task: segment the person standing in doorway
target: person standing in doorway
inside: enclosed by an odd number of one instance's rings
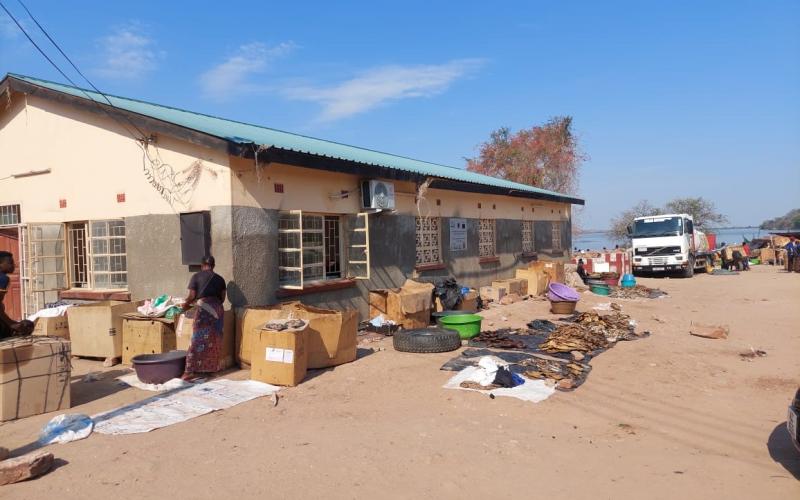
[[[182,378],[186,380],[198,379],[200,373],[212,373],[219,370],[223,331],[223,319],[224,311],[223,306],[226,296],[226,287],[225,280],[219,275],[214,272],[215,260],[213,256],[207,256],[202,259],[201,270],[192,276],[188,286],[188,294],[183,306],[184,311],[196,305],[190,346],[187,355],[185,372]]]
[[[17,335],[29,335],[33,329],[33,324],[29,321],[16,321],[10,318],[5,311],[4,300],[9,288],[10,282],[9,274],[13,274],[15,269],[15,263],[12,254],[6,251],[0,251],[0,340],[9,337]]]

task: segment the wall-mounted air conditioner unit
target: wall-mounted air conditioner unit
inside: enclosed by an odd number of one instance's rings
[[[362,182],[362,207],[368,209],[377,209],[381,210],[386,209],[393,210],[395,207],[395,198],[394,185],[390,182],[374,180],[366,180]]]

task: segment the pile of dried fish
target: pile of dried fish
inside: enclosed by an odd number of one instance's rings
[[[525,344],[518,340],[514,340],[509,338],[506,333],[509,332],[513,332],[513,330],[500,330],[492,332],[482,332],[471,340],[475,342],[485,343],[487,347],[493,348],[512,349],[525,349]]]
[[[631,288],[617,287],[613,287],[609,296],[611,298],[634,299],[642,298],[653,299],[667,295],[667,293],[659,289],[651,288],[641,285],[637,285]]]
[[[589,365],[573,362],[568,363],[538,358],[533,358],[520,363],[527,368],[523,375],[529,378],[536,379],[548,379],[557,381],[557,388],[564,390],[576,388],[583,381],[588,373],[592,369]]]
[[[615,342],[619,340],[626,340],[637,337],[635,332],[635,328],[631,323],[630,316],[617,312],[606,315],[601,315],[596,312],[585,312],[577,315],[570,319],[574,322],[578,324],[600,332],[604,335],[609,342]]]
[[[584,326],[579,324],[572,323],[559,326],[549,337],[547,341],[538,346],[544,351],[552,353],[577,351],[584,352],[590,352],[607,347],[609,343],[602,328]]]

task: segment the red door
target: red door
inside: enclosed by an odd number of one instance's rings
[[[11,319],[16,320],[22,319],[21,295],[19,268],[19,237],[17,228],[0,228],[0,251],[8,251],[13,255],[16,266],[15,272],[9,276],[10,280],[9,286],[4,300],[4,304],[6,313]]]

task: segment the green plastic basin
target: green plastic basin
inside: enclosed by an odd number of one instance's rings
[[[608,296],[610,293],[610,289],[608,285],[593,285],[589,287],[592,293],[599,295]]]
[[[469,339],[473,338],[479,334],[481,330],[482,317],[476,314],[460,314],[458,315],[450,315],[439,318],[437,322],[439,326],[446,329],[453,330],[459,333],[461,339]]]

